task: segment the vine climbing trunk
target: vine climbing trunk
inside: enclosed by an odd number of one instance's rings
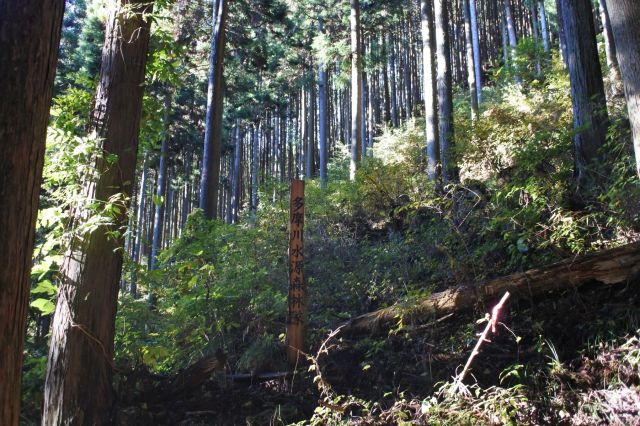
[[[127,222],[126,200],[130,195],[134,175],[142,106],[143,85],[149,40],[150,20],[145,19],[152,11],[153,4],[146,0],[119,0],[113,7],[107,24],[101,72],[90,127],[102,141],[102,155],[98,156],[95,166],[96,174],[88,178],[85,187],[85,194],[91,204],[103,205],[112,202],[115,196],[123,201],[109,218],[113,225],[93,226],[73,239],[63,261],[62,276],[52,331],[44,394],[43,425],[99,425],[112,423],[114,332],[119,280],[122,269],[122,256],[123,230]],[[85,221],[90,213],[88,208],[78,208],[74,219],[76,224]]]
[[[0,113],[0,220],[0,347],[0,425],[12,426],[19,423],[23,342],[25,337],[34,235],[45,150],[46,132],[58,53],[64,5],[64,0],[0,0]]]

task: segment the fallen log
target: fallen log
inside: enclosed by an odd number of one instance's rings
[[[211,378],[216,371],[224,370],[226,363],[226,358],[223,351],[219,350],[214,354],[209,355],[197,361],[175,375],[171,376],[160,376],[151,374],[146,372],[140,377],[140,373],[134,374],[133,381],[142,381],[135,387],[143,388],[141,395],[137,398],[144,401],[156,403],[162,401],[174,399],[198,388]]]
[[[457,311],[472,308],[478,303],[496,299],[509,290],[514,298],[530,297],[577,287],[590,282],[597,282],[607,285],[622,283],[640,276],[640,241],[623,246],[571,258],[543,267],[502,277],[474,285],[457,287],[433,294],[428,298],[411,305],[396,305],[356,317],[342,325],[341,332],[347,335],[372,334],[385,330],[396,324],[403,315],[418,317],[447,315]]]

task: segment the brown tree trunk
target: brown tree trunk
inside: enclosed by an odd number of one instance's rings
[[[206,217],[214,220],[217,216],[217,206],[219,186],[222,138],[223,100],[223,72],[226,35],[225,31],[228,9],[228,0],[215,0],[213,4],[213,22],[208,89],[203,160],[200,194],[200,206],[204,211]]]
[[[122,230],[126,224],[126,208],[114,218],[114,225],[98,227],[75,237],[67,254],[62,268],[63,280],[60,286],[52,333],[46,377],[43,425],[91,425],[112,423],[112,388],[114,331],[119,279],[122,267]],[[107,202],[115,193],[129,196],[134,178],[142,102],[143,86],[149,39],[150,21],[143,20],[143,15],[151,12],[152,6],[147,0],[119,0],[112,11],[107,25],[101,73],[92,118],[91,127],[102,140],[104,155],[96,163],[96,179],[88,182],[85,189],[89,199],[99,203]],[[76,215],[76,221],[82,221],[89,213],[80,208]],[[117,156],[116,164],[106,164],[105,156]]]
[[[637,174],[640,179],[640,25],[640,4],[635,0],[607,0],[607,4],[617,51],[617,57],[624,85],[629,117],[633,134],[633,140],[635,153]]]
[[[57,59],[64,4],[64,0],[0,0],[0,122],[0,223],[0,360],[0,425],[18,425],[20,406],[20,387],[23,345],[26,323],[29,292],[29,274],[31,270],[35,223],[37,212],[45,147],[46,131]]]
[[[577,133],[574,138],[575,171],[579,192],[591,183],[595,177],[591,175],[590,169],[596,164],[599,151],[604,144],[608,121],[607,117],[604,87],[596,43],[596,37],[590,0],[560,0],[564,31],[567,47],[567,63],[569,71],[574,120],[574,129]]]
[[[437,72],[436,72],[439,121],[439,143],[441,167],[441,174],[443,182],[446,183],[456,180],[457,176],[456,167],[453,156],[454,131],[453,114],[453,104],[451,63],[449,45],[449,27],[447,7],[448,2],[441,0],[434,0],[434,7]]]

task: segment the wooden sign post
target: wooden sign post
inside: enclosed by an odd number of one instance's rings
[[[290,202],[289,233],[289,282],[287,336],[287,354],[289,363],[294,366],[298,363],[299,351],[304,350],[304,339],[306,316],[306,291],[304,277],[304,240],[303,236],[304,226],[304,181],[295,179],[291,181]]]

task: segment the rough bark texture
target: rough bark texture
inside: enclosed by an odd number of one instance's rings
[[[0,122],[0,273],[0,424],[9,426],[18,424],[20,404],[20,386],[22,366],[22,352],[26,323],[35,225],[45,149],[46,131],[57,59],[64,4],[64,0],[0,0]]]
[[[629,117],[633,134],[633,140],[635,153],[637,174],[640,178],[640,3],[636,0],[607,0],[607,4],[610,15],[617,53],[617,57],[624,85]]]
[[[350,179],[355,180],[356,169],[361,160],[362,153],[361,151],[362,137],[361,133],[362,121],[362,67],[361,48],[360,19],[359,0],[351,0],[351,13],[350,17],[351,33],[351,90],[352,94],[351,99],[351,151],[350,174]]]
[[[503,277],[473,286],[454,288],[438,293],[410,307],[394,306],[359,316],[344,324],[341,330],[344,333],[353,335],[378,332],[395,324],[403,313],[420,317],[439,316],[462,310],[471,308],[478,303],[498,299],[507,291],[511,292],[513,297],[531,297],[545,293],[575,288],[590,282],[597,282],[608,285],[621,283],[638,277],[640,273],[640,243],[633,244],[565,260],[545,267]]]
[[[596,37],[593,17],[590,0],[560,0],[562,10],[563,28],[567,45],[567,63],[569,71],[574,120],[574,128],[577,132],[574,141],[575,172],[579,191],[586,186],[594,177],[590,175],[590,169],[597,159],[599,149],[604,145],[608,122],[604,87],[596,43]]]
[[[65,257],[62,269],[63,280],[60,286],[53,326],[45,386],[43,425],[81,425],[109,424],[112,420],[112,387],[114,331],[119,279],[122,267],[122,237],[109,236],[109,231],[121,231],[126,224],[127,212],[123,209],[109,229],[104,226],[76,237]],[[115,4],[107,25],[101,72],[92,118],[91,127],[102,140],[104,156],[118,156],[115,165],[99,159],[96,165],[96,181],[86,183],[86,194],[91,201],[104,202],[119,192],[129,197],[134,176],[142,102],[144,75],[148,50],[150,21],[143,21],[142,14],[151,12],[152,5],[146,0],[131,1],[121,0]],[[76,221],[82,221],[89,213],[81,210],[76,215]]]
[[[211,219],[216,218],[220,175],[220,163],[222,140],[223,96],[223,69],[225,45],[225,34],[228,0],[214,0],[213,5],[213,16],[212,41],[210,55],[210,62],[205,131],[203,167],[201,181],[200,206],[204,211],[206,217]]]

